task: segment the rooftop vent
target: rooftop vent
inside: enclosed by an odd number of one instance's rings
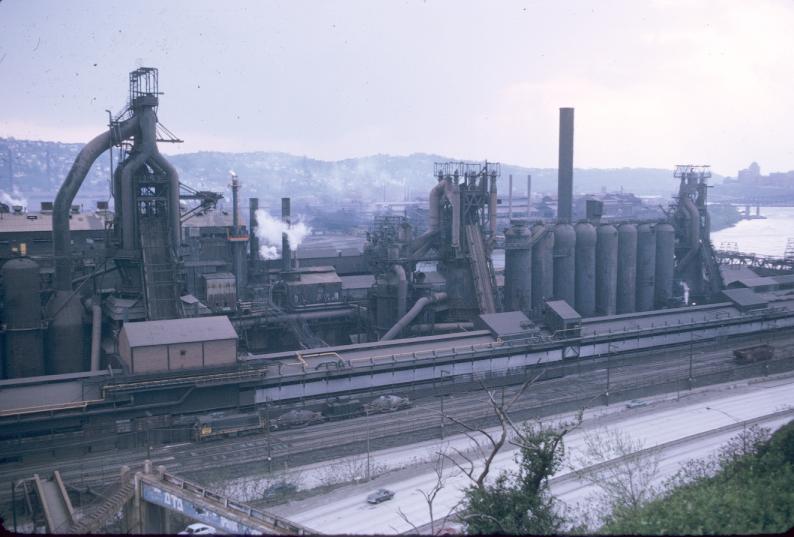
[[[21,214],[23,210],[23,206],[21,205],[13,205],[12,208],[14,214]]]
[[[80,205],[72,205],[71,208],[71,214],[80,214]]]
[[[51,201],[42,201],[40,204],[40,212],[45,213],[51,213],[53,210],[53,202]]]
[[[109,209],[109,205],[108,201],[98,201],[97,200],[96,205],[97,210],[102,211],[106,211]]]

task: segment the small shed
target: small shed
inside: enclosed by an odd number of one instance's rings
[[[223,316],[206,317],[124,323],[119,338],[119,354],[126,369],[133,374],[193,369],[236,364],[237,340],[238,336],[228,317]]]
[[[236,293],[236,279],[234,274],[226,272],[219,272],[217,273],[207,273],[202,275],[204,286],[203,285],[204,298],[208,306],[212,309],[232,309],[235,307],[237,298]]]
[[[520,311],[507,312],[486,314],[479,315],[474,321],[475,330],[489,330],[493,336],[503,340],[526,338],[536,331],[534,324]]]
[[[553,333],[565,338],[570,337],[577,337],[580,335],[581,321],[581,315],[564,300],[545,301],[544,316],[545,323]]]
[[[743,312],[768,308],[768,301],[751,289],[741,288],[723,289],[722,294],[727,300],[731,301],[736,308]]]

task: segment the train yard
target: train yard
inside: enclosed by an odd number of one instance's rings
[[[0,464],[0,481],[10,482],[57,468],[68,485],[85,494],[99,491],[117,481],[121,466],[139,467],[147,457],[157,464],[166,464],[170,471],[196,478],[215,481],[245,475],[255,469],[263,473],[364,451],[411,443],[456,433],[456,427],[449,421],[443,424],[441,411],[460,420],[486,425],[491,418],[485,395],[479,386],[479,382],[510,397],[522,380],[521,376],[440,383],[436,387],[419,385],[402,392],[413,400],[413,407],[396,412],[317,424],[306,427],[226,439],[90,453],[80,457],[52,459],[52,455],[70,447],[54,437],[53,446],[28,453],[23,461]],[[736,337],[717,346],[703,342],[681,345],[674,349],[634,352],[604,358],[566,362],[564,375],[537,382],[514,407],[514,415],[519,418],[556,413],[562,410],[618,402],[649,394],[688,389],[692,387],[785,371],[793,368],[792,352],[784,350],[794,342],[794,336],[782,332]],[[773,361],[738,367],[731,351],[737,347],[762,342],[780,349]],[[11,491],[1,490],[0,501],[7,505]]]

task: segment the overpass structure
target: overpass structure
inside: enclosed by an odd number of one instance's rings
[[[37,475],[25,482],[32,482],[35,493],[33,501],[26,495],[27,504],[31,506],[32,515],[41,515],[48,533],[67,534],[86,534],[100,532],[113,521],[120,520],[125,532],[139,534],[163,534],[176,533],[181,527],[181,522],[174,520],[177,515],[212,526],[222,533],[241,535],[306,535],[318,532],[275,515],[210,491],[200,485],[166,472],[162,465],[153,470],[151,461],[146,460],[141,471],[131,475],[128,467],[122,467],[121,480],[105,492],[103,500],[91,506],[79,517],[70,502],[66,489],[57,470],[51,479],[42,479]],[[121,511],[122,518],[116,518]]]

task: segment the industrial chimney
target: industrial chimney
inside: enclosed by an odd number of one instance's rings
[[[573,162],[574,120],[574,108],[560,108],[559,147],[558,182],[558,221],[562,223],[570,223],[572,219]]]
[[[292,269],[292,254],[288,235],[285,231],[282,235],[282,269],[285,273]],[[290,200],[289,196],[282,198],[281,212],[282,214],[282,221],[286,226],[287,228],[291,227]]]

